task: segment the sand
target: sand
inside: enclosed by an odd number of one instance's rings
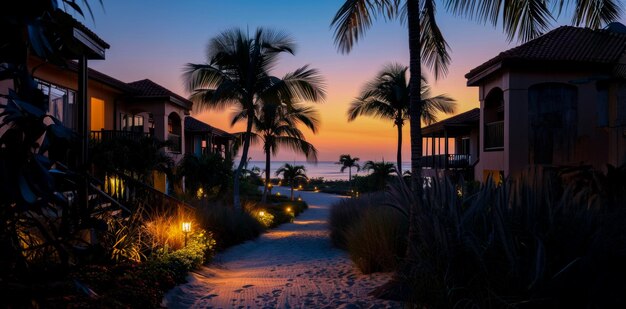
[[[164,299],[164,304],[171,308],[402,308],[400,303],[375,299],[367,295],[372,290],[388,281],[391,277],[391,273],[378,273],[370,275],[362,275],[351,262],[347,253],[333,247],[328,236],[327,220],[331,205],[343,197],[323,193],[305,192],[296,192],[296,196],[300,195],[309,205],[309,209],[304,212],[292,223],[285,224],[264,234],[256,240],[233,247],[217,255],[211,263],[188,276],[188,283],[176,287],[168,292]],[[289,194],[288,188],[274,188],[273,193],[280,191],[282,195]]]

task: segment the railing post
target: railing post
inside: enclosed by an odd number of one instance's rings
[[[445,140],[444,149],[444,154],[445,152],[444,161],[444,169],[447,170],[448,168],[448,151],[449,153],[448,146],[448,134],[446,129],[444,127],[444,142]]]

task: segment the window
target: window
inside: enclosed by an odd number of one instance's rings
[[[528,114],[529,164],[569,164],[574,153],[577,136],[577,123],[578,119],[577,112],[577,87],[568,84],[554,83],[536,84],[529,88],[528,95]]]
[[[75,96],[75,91],[37,79],[34,80],[38,83],[38,87],[48,98],[48,108],[47,112],[52,116],[62,122],[67,128],[75,128],[74,120]]]
[[[132,115],[124,113],[120,113],[120,129],[121,131],[144,132],[144,117],[140,115]]]
[[[485,99],[483,112],[485,125],[484,130],[484,151],[500,151],[504,149],[504,97],[503,92],[499,87],[491,90]]]

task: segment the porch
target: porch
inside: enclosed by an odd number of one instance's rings
[[[422,129],[423,143],[423,147],[422,166],[425,170],[425,174],[439,174],[437,170],[447,171],[443,174],[451,175],[460,174],[473,179],[473,166],[478,162],[479,128],[480,109],[476,108],[467,112],[459,114],[439,122],[433,124]],[[429,173],[427,170],[433,170],[433,173]]]

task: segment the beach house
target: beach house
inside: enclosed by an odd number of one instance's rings
[[[48,113],[81,135],[81,126],[86,126],[86,131],[92,142],[114,139],[137,139],[150,136],[162,141],[170,142],[165,152],[177,163],[186,153],[202,154],[210,152],[228,155],[234,138],[231,134],[213,127],[189,116],[193,106],[192,102],[149,79],[140,80],[127,83],[87,67],[87,59],[104,60],[104,51],[111,46],[82,24],[67,14],[61,13],[60,18],[66,19],[73,33],[78,33],[77,40],[86,41],[83,45],[93,47],[68,58],[79,59],[84,55],[89,56],[81,61],[68,61],[61,65],[48,62],[31,54],[28,60],[28,66],[38,86],[48,98]],[[167,193],[171,182],[164,173],[155,172],[151,185],[160,192]],[[80,85],[84,77],[86,112],[81,110]],[[0,83],[0,92],[7,93],[13,86],[9,79]]]
[[[480,108],[456,116],[424,128],[424,136],[431,138],[425,144],[434,143],[430,148],[426,147],[426,155],[434,157],[425,162],[440,162],[434,168],[451,170],[461,162],[473,171],[474,179],[483,181],[489,177],[516,176],[530,165],[553,166],[590,165],[601,170],[608,164],[616,166],[626,163],[626,26],[615,22],[601,30],[564,26],[551,31],[540,37],[519,46],[503,52],[476,67],[466,74],[468,87],[478,87]],[[444,140],[453,137],[455,141],[454,154],[442,153],[441,148],[434,144],[437,138]]]

